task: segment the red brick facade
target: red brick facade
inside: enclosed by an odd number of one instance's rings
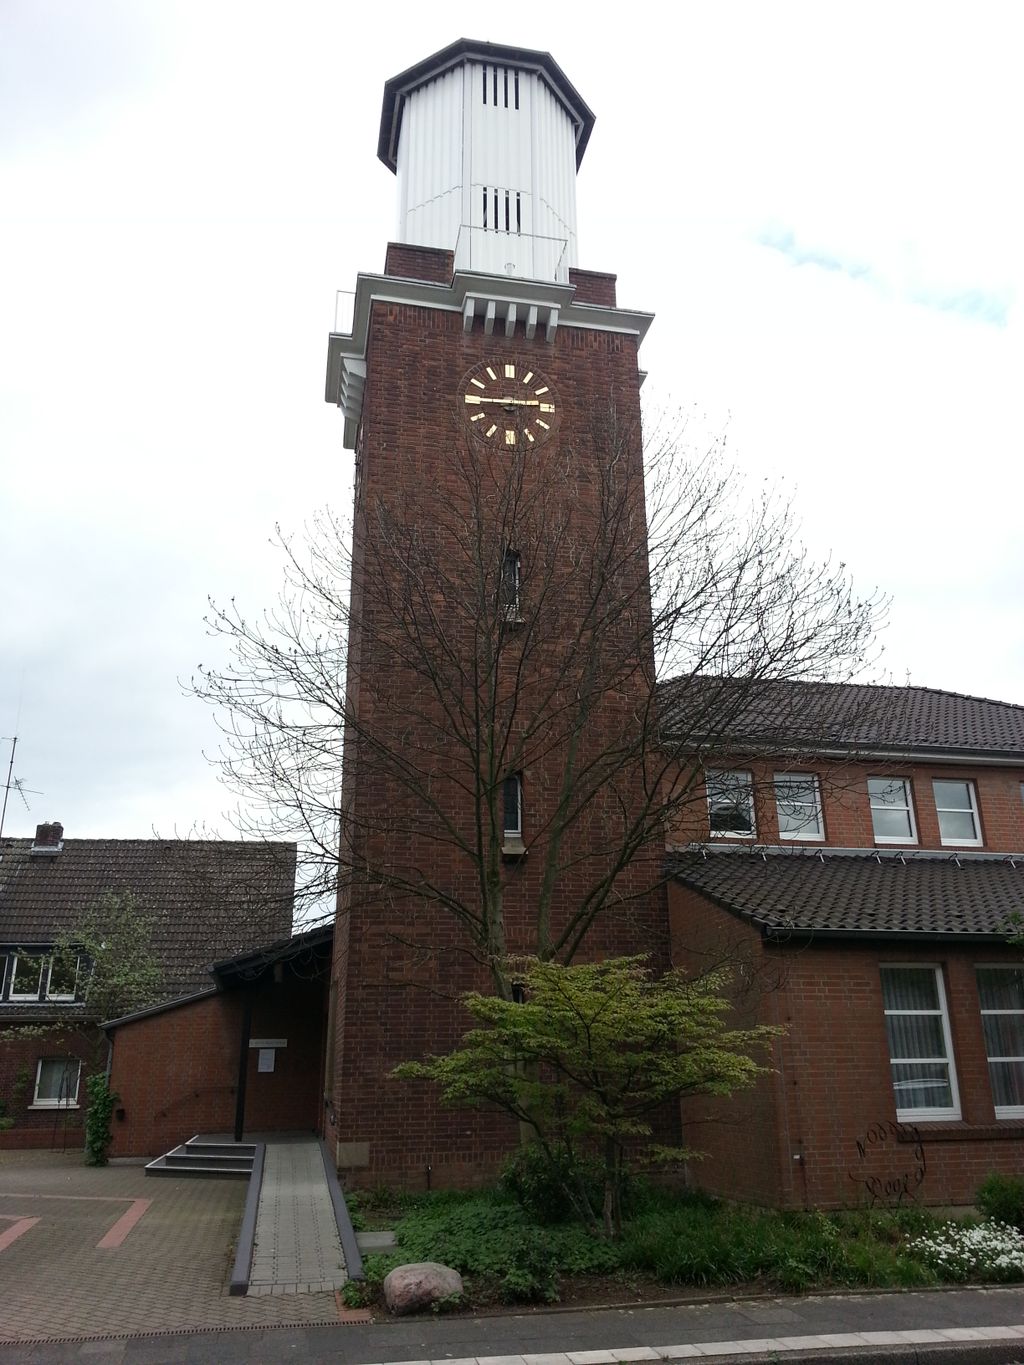
[[[105,1052],[101,1041],[75,1032],[63,1034],[55,1029],[39,1037],[28,1037],[23,1042],[14,1037],[8,1039],[0,1049],[0,1097],[5,1101],[6,1117],[13,1120],[13,1127],[0,1131],[0,1150],[35,1148],[69,1150],[80,1149],[84,1141],[83,1124],[86,1101],[85,1083],[91,1058],[96,1055],[95,1042],[100,1041],[100,1056]],[[78,1058],[81,1062],[76,1103],[70,1107],[38,1105],[34,1102],[39,1060],[51,1058]]]
[[[139,1017],[116,1028],[111,1085],[121,1098],[114,1125],[113,1156],[157,1156],[199,1132],[231,1132],[234,1127],[244,992],[236,990],[220,992],[181,1006]],[[264,982],[255,994],[251,1032],[253,1038],[287,1039],[287,1047],[275,1049],[275,1070],[270,1073],[258,1072],[258,1050],[248,1048],[245,1131],[316,1131],[319,1123],[322,1078],[325,994],[323,983],[286,977],[281,983]]]
[[[732,965],[737,1002],[749,1018],[784,1029],[771,1058],[772,1071],[753,1092],[722,1102],[692,1102],[683,1109],[685,1137],[711,1154],[691,1169],[693,1182],[722,1195],[786,1207],[826,1207],[916,1200],[939,1205],[969,1205],[981,1180],[991,1171],[1019,1172],[1024,1151],[1024,1119],[996,1119],[983,1031],[976,967],[1021,965],[1021,954],[998,937],[971,943],[949,935],[922,942],[923,934],[871,938],[866,934],[831,940],[801,933],[790,943],[766,940],[759,929],[687,885],[673,883],[669,895],[674,962],[695,971],[726,958]],[[752,772],[757,833],[747,843],[808,851],[814,847],[915,852],[1012,854],[1024,848],[1023,768],[1006,766],[858,761],[839,765],[715,761],[714,767]],[[946,1001],[961,1115],[957,1121],[898,1122],[889,1058],[880,969],[887,964],[939,967]],[[817,772],[822,795],[823,839],[780,841],[772,780],[774,772]],[[917,841],[898,846],[875,839],[867,786],[868,777],[905,778],[911,782]],[[982,844],[962,847],[942,844],[932,783],[935,779],[974,783]],[[703,790],[699,787],[672,842],[705,841],[714,849]],[[721,842],[743,842],[729,834]]]
[[[925,849],[954,848],[941,843],[932,780],[971,781],[976,793],[982,840],[980,851],[1011,853],[1024,849],[1024,800],[1022,794],[1024,767],[1008,766],[971,767],[960,764],[910,763],[889,760],[821,763],[795,762],[782,758],[770,763],[723,758],[714,760],[714,768],[747,770],[753,775],[756,824],[754,843],[774,845],[780,842],[772,779],[774,773],[818,773],[822,798],[825,831],[822,840],[794,840],[802,847],[818,845],[847,848],[893,847],[875,841],[867,785],[868,778],[905,778],[911,781],[917,833],[917,843],[906,846]],[[694,799],[684,809],[671,843],[710,839],[708,811],[702,788],[694,789]]]
[[[760,935],[682,885],[671,886],[670,902],[676,962],[695,969],[718,959],[729,936],[729,956],[741,966],[736,974],[757,981],[750,1017],[784,1028],[769,1061],[774,1070],[753,1091],[722,1103],[694,1101],[684,1108],[684,1139],[710,1153],[692,1168],[693,1183],[724,1196],[784,1207],[835,1207],[917,1201],[951,1206],[971,1204],[980,1181],[991,1171],[1019,1174],[1024,1143],[1024,1121],[995,1119],[975,973],[977,965],[1019,965],[1020,953],[1006,947],[979,945],[838,942],[789,948],[763,944]],[[962,1119],[955,1122],[898,1123],[891,1079],[879,970],[885,964],[918,964],[941,967],[948,1008]],[[912,1131],[915,1126],[925,1157],[921,1163]]]
[[[538,371],[557,396],[557,431],[525,459],[522,493],[524,504],[547,495],[546,484],[564,489],[571,504],[571,532],[559,554],[588,557],[601,536],[603,468],[615,443],[636,491],[642,488],[637,340],[632,334],[559,325],[552,341],[526,337],[521,320],[508,338],[502,325],[488,335],[479,317],[468,333],[459,312],[377,301],[370,319],[358,467],[356,563],[353,579],[350,697],[363,725],[372,722],[393,741],[401,726],[456,829],[473,831],[477,809],[472,796],[451,779],[448,760],[435,741],[444,717],[412,665],[387,644],[394,629],[380,614],[381,584],[392,573],[379,544],[381,507],[403,527],[427,538],[446,569],[462,554],[452,510],[466,504],[468,478],[479,478],[487,510],[501,511],[508,451],[473,444],[462,423],[460,384],[480,362],[522,364]],[[452,913],[423,897],[363,885],[342,896],[335,935],[333,1101],[327,1129],[351,1178],[373,1182],[464,1185],[490,1175],[517,1140],[513,1125],[502,1118],[442,1109],[430,1086],[389,1079],[397,1063],[450,1049],[470,1022],[456,1000],[467,989],[488,988],[489,976]],[[478,869],[450,837],[430,837],[410,790],[371,764],[357,735],[346,735],[344,806],[349,856],[472,901]],[[610,829],[634,800],[632,778],[621,775],[590,802],[586,815],[566,836],[552,918],[556,933],[608,855]],[[630,903],[628,911],[604,914],[586,936],[584,956],[651,950],[662,964],[668,960],[663,894],[654,893]],[[648,608],[645,562],[632,565],[633,583],[618,586],[636,598],[632,675],[589,717],[580,752],[596,751],[630,719],[637,696],[652,683],[651,665],[635,655],[635,640]],[[533,910],[540,892],[545,847],[542,836],[526,857],[503,860],[500,869],[510,952],[534,948]],[[530,833],[544,829],[557,805],[564,747],[561,741],[522,772],[524,802]],[[585,616],[585,601],[552,603],[558,624],[543,638],[532,638],[535,671],[570,653]],[[617,889],[625,897],[657,881],[660,855],[653,849],[618,876]],[[453,632],[453,652],[468,662],[475,656],[466,616],[438,599],[436,609]],[[608,628],[608,650],[625,649],[626,616]],[[641,505],[635,506],[634,544],[645,545]],[[593,276],[594,289],[613,299],[611,277]],[[561,685],[567,693],[579,682],[571,672]],[[476,591],[468,559],[465,592]],[[517,687],[512,669],[498,685]],[[399,264],[392,246],[387,268]]]

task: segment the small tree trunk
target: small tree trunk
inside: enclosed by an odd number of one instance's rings
[[[616,1235],[615,1214],[617,1183],[616,1143],[609,1136],[605,1141],[604,1168],[604,1190],[603,1213],[604,1232],[607,1240],[614,1240]]]

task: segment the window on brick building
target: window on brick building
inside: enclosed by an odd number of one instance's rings
[[[933,780],[933,789],[942,845],[978,845],[982,843],[974,783],[969,781]]]
[[[38,1107],[61,1108],[77,1107],[81,1062],[74,1057],[39,1058],[37,1069],[33,1104]]]
[[[941,970],[938,966],[894,965],[881,967],[883,1003],[897,1116],[900,1121],[959,1119],[960,1111],[947,1009]]]
[[[783,774],[775,774],[774,782],[780,838],[785,840],[820,839],[824,838],[824,829],[820,793],[817,776],[810,774]]]
[[[1018,1118],[1024,1116],[1024,969],[1013,967],[978,967],[977,980],[991,1089],[997,1118]]]
[[[868,779],[868,789],[874,837],[878,843],[917,843],[917,837],[911,793],[911,783],[906,779],[882,777]]]
[[[704,774],[709,810],[709,823],[712,836],[752,838],[755,833],[755,819],[752,774],[748,771],[722,770],[709,770]]]
[[[523,851],[523,798],[522,775],[518,773],[505,778],[502,789],[503,823],[503,852],[508,853],[519,853]]]

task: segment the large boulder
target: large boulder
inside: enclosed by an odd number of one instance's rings
[[[435,1303],[453,1296],[460,1296],[463,1291],[462,1278],[457,1271],[440,1263],[424,1262],[398,1266],[386,1276],[383,1286],[385,1304],[392,1313],[400,1315],[428,1309]]]

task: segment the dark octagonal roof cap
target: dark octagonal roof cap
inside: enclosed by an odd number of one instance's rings
[[[460,62],[469,60],[534,69],[543,75],[572,118],[576,131],[576,166],[580,165],[596,118],[549,52],[462,38],[385,82],[377,156],[395,173],[397,166],[397,151],[405,96]]]

